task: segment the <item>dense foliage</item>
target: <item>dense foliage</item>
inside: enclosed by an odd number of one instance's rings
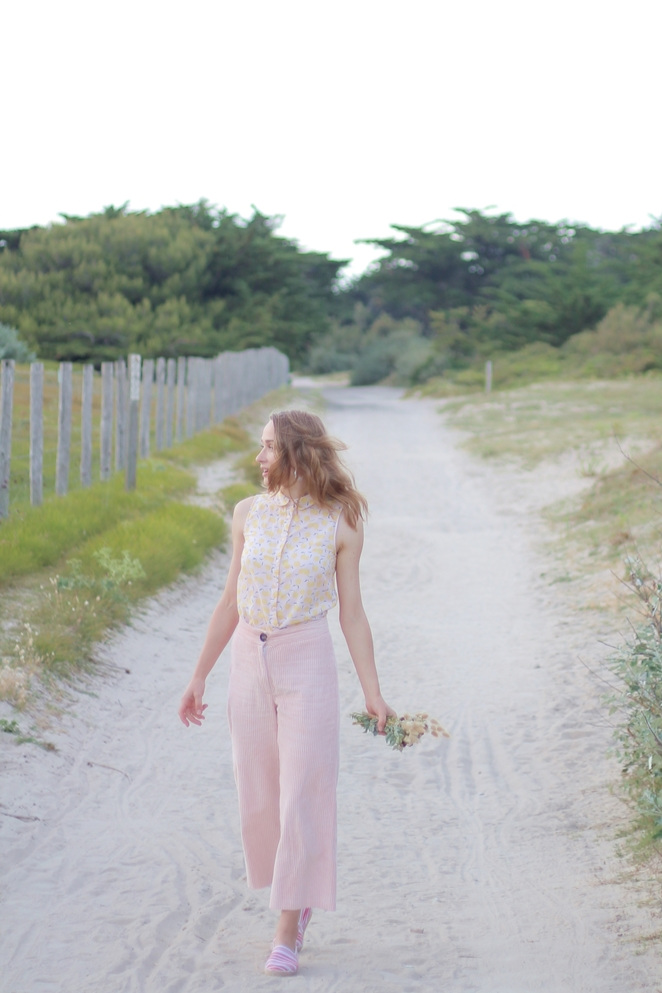
[[[113,359],[134,350],[146,356],[213,355],[221,351],[268,345],[279,347],[295,360],[301,359],[313,337],[326,329],[334,301],[333,286],[341,264],[324,254],[301,251],[295,243],[276,234],[278,220],[255,212],[247,222],[203,202],[194,205],[166,208],[153,214],[112,207],[86,218],[64,216],[63,223],[19,232],[0,232],[0,320],[18,329],[23,339],[43,358],[94,361]]]
[[[424,228],[393,226],[394,238],[369,241],[387,254],[347,290],[346,298],[354,304],[353,313],[318,342],[310,355],[311,365],[321,371],[334,365],[334,354],[350,351],[358,332],[360,345],[353,363],[355,382],[370,382],[394,372],[401,380],[419,382],[446,372],[465,368],[478,360],[537,344],[557,348],[579,333],[595,327],[616,304],[650,310],[650,300],[662,298],[662,228],[659,222],[642,232],[604,232],[585,227],[533,220],[521,225],[508,214],[489,216],[476,210],[460,210],[459,219]]]
[[[145,355],[212,355],[223,350],[273,344],[315,373],[351,368],[354,383],[370,383],[391,375],[409,384],[474,368],[485,360],[523,349],[563,349],[583,333],[600,328],[600,339],[582,339],[581,353],[589,356],[607,340],[612,354],[619,354],[622,328],[626,339],[630,371],[660,366],[657,350],[662,294],[662,221],[643,231],[604,232],[587,227],[533,220],[521,225],[508,213],[492,216],[477,210],[459,210],[455,220],[419,228],[393,225],[393,237],[369,242],[386,254],[353,284],[339,288],[337,278],[343,263],[320,253],[302,252],[295,242],[277,236],[278,220],[255,212],[247,222],[203,202],[165,209],[153,214],[112,207],[86,218],[64,217],[62,225],[0,233],[0,321],[17,328],[23,341],[43,358],[101,361],[136,350]]]

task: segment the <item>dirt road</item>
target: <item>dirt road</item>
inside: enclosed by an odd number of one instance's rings
[[[659,958],[639,940],[655,926],[631,889],[615,881],[619,870],[611,823],[618,808],[607,792],[614,768],[604,757],[610,738],[597,705],[599,690],[579,659],[597,657],[596,633],[561,590],[540,577],[546,566],[536,546],[536,523],[504,477],[461,454],[431,402],[403,401],[395,390],[328,388],[326,419],[330,430],[350,444],[348,459],[371,506],[362,574],[365,601],[375,637],[384,695],[399,711],[425,709],[451,730],[449,742],[427,741],[400,755],[343,720],[339,810],[339,906],[336,914],[315,914],[294,987],[307,993],[535,993],[652,993],[660,990]],[[110,670],[89,695],[81,693],[52,754],[2,743],[3,795],[0,822],[1,919],[0,986],[4,993],[208,993],[272,990],[276,981],[260,975],[273,925],[264,894],[246,891],[225,717],[226,673],[222,659],[210,681],[208,721],[203,729],[185,729],[176,721],[176,706],[224,578],[226,559],[219,555],[207,570],[159,598],[103,652]],[[358,687],[334,616],[343,715],[361,706]]]

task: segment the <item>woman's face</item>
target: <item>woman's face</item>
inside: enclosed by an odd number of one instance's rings
[[[262,447],[256,458],[262,472],[263,482],[267,482],[269,468],[276,458],[275,447],[275,432],[273,423],[271,420],[266,424],[262,433],[261,442]]]

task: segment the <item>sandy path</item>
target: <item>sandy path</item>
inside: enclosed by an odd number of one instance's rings
[[[500,476],[457,451],[432,404],[400,400],[392,389],[327,390],[327,423],[352,446],[349,459],[372,505],[363,568],[364,597],[373,627],[385,696],[399,709],[426,709],[452,729],[450,742],[429,741],[400,756],[343,721],[340,791],[339,912],[314,917],[295,988],[301,991],[507,993],[650,993],[661,990],[655,958],[635,942],[649,923],[631,891],[613,882],[618,867],[607,821],[615,812],[605,786],[613,770],[603,757],[609,739],[595,705],[597,690],[577,659],[597,654],[595,635],[569,608],[559,587],[545,586],[528,516]],[[4,781],[0,823],[0,987],[4,993],[190,993],[273,989],[274,981],[260,975],[273,922],[263,894],[246,891],[225,719],[226,675],[221,661],[211,682],[207,726],[188,731],[176,722],[175,708],[223,579],[226,560],[220,555],[205,572],[154,601],[137,622],[107,646],[108,679],[81,695],[53,754],[0,742]],[[344,713],[360,705],[358,688],[334,619]]]

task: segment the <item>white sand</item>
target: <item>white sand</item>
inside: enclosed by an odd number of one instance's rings
[[[617,770],[605,757],[611,736],[598,705],[600,689],[580,661],[601,659],[599,616],[574,611],[565,587],[546,585],[535,507],[528,480],[502,474],[460,453],[431,402],[402,401],[394,390],[328,388],[327,425],[351,445],[349,459],[372,505],[363,566],[364,597],[374,632],[385,697],[399,710],[424,709],[450,727],[450,742],[427,741],[400,755],[343,720],[340,787],[339,904],[336,914],[315,914],[298,975],[287,984],[302,992],[650,993],[660,990],[659,957],[640,940],[660,926],[630,884],[620,883],[614,832],[623,813],[607,789]],[[225,716],[226,674],[223,659],[210,680],[206,727],[186,730],[175,712],[224,577],[227,559],[219,554],[206,570],[153,601],[141,617],[103,650],[109,674],[93,684],[94,693],[78,695],[56,738],[56,754],[1,737],[2,793],[0,812],[0,988],[3,993],[204,993],[272,990],[280,981],[261,975],[274,923],[264,894],[246,891]],[[361,706],[358,686],[334,617],[343,714]]]

